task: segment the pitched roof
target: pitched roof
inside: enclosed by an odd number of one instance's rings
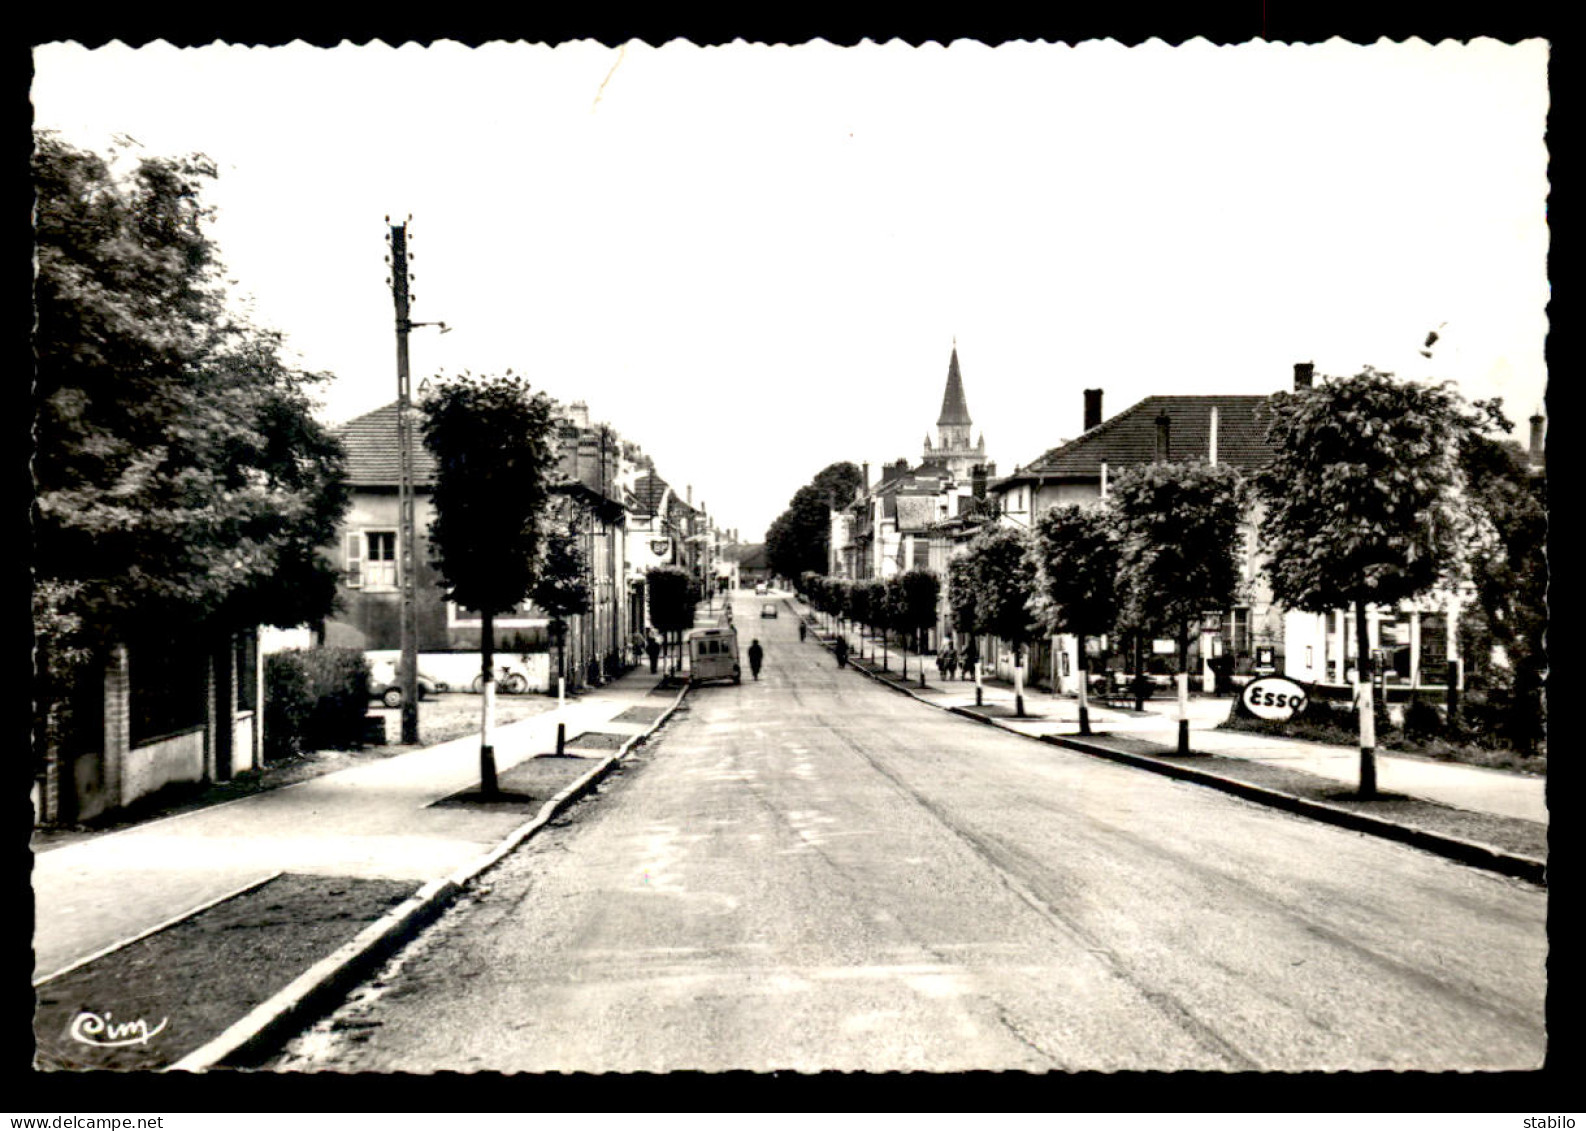
[[[651,515],[659,514],[662,501],[669,489],[667,483],[654,473],[650,472],[638,477],[635,481],[633,494],[636,500],[636,513]]]
[[[1156,417],[1164,413],[1169,417],[1169,459],[1180,460],[1209,456],[1211,409],[1218,409],[1217,459],[1249,474],[1267,464],[1274,454],[1264,438],[1272,419],[1266,395],[1170,395],[1148,397],[1075,439],[1048,451],[1007,480],[1044,476],[1098,477],[1104,461],[1112,472],[1155,459]]]
[[[349,421],[336,430],[345,447],[347,455],[347,481],[350,486],[397,486],[400,479],[397,408],[396,402],[387,405]],[[419,436],[416,415],[412,435],[413,477],[415,486],[434,486],[436,463]]]
[[[937,422],[938,426],[947,425],[968,425],[972,423],[965,398],[959,364],[955,345],[952,351],[941,413]]]

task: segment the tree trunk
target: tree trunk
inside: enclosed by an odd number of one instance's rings
[[[1360,766],[1359,796],[1372,798],[1377,793],[1375,756],[1375,722],[1369,634],[1365,601],[1356,601],[1355,606],[1357,645],[1357,711],[1359,720]]]
[[[481,635],[482,693],[483,697],[480,760],[480,794],[489,797],[496,796],[499,791],[493,745],[493,733],[495,721],[495,688],[493,626],[493,613],[484,609],[481,613]]]
[[[1137,631],[1134,635],[1134,661],[1133,686],[1135,708],[1136,712],[1143,712],[1144,706],[1143,637],[1143,633]]]
[[[1178,736],[1177,751],[1180,756],[1190,754],[1188,703],[1188,647],[1189,633],[1187,620],[1180,620],[1178,641],[1179,653],[1179,672],[1177,676],[1178,726]]]
[[[1015,712],[1017,717],[1024,717],[1023,680],[1023,671],[1024,645],[1016,641],[1013,645],[1013,657],[1015,693]]]
[[[1078,697],[1080,734],[1085,737],[1091,734],[1088,704],[1088,678],[1089,674],[1088,655],[1086,651],[1084,633],[1077,635],[1079,686]]]
[[[920,635],[920,641],[919,654],[920,658],[919,667],[919,672],[920,688],[926,687],[926,675],[924,663],[924,658],[926,651],[927,642],[925,634],[930,630],[921,628],[919,631]]]

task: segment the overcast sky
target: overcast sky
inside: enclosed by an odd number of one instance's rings
[[[1413,378],[1454,378],[1469,398],[1502,395],[1520,431],[1545,394],[1547,47],[1540,41],[1423,44],[1038,46],[605,46],[594,44],[336,48],[37,47],[33,93],[37,125],[100,151],[119,132],[160,157],[202,151],[219,163],[214,239],[259,322],[283,330],[305,366],[334,373],[322,415],[336,423],[395,399],[395,352],[384,217],[412,217],[414,319],[453,325],[412,333],[412,373],[515,370],[561,401],[579,400],[655,457],[660,474],[752,541],[826,463],[916,459],[936,419],[955,337],[971,414],[1002,474],[1081,430],[1083,388],[1102,387],[1106,416],[1158,393],[1264,393],[1289,386],[1296,360],[1342,375],[1369,364]],[[1417,353],[1428,331],[1446,323],[1431,362]]]

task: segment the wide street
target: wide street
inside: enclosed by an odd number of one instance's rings
[[[672,722],[568,822],[525,845],[402,954],[388,976],[296,1043],[275,1066],[349,1071],[514,1070],[1527,1069],[1544,1058],[1545,891],[1436,857],[1001,732],[925,706],[836,665],[815,641],[799,642],[792,610],[761,620],[759,599],[736,598],[743,648],[756,636],[767,650],[760,681],[697,687]]]

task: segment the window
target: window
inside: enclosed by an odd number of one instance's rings
[[[364,574],[364,587],[369,590],[397,588],[396,537],[395,531],[365,531],[366,551]]]
[[[365,588],[370,590],[395,589],[397,585],[396,532],[391,530],[367,530],[345,534],[344,544],[345,566],[345,583],[350,588]]]
[[[1232,613],[1231,651],[1237,656],[1249,654],[1251,645],[1250,626],[1250,609],[1246,607],[1234,607]]]

